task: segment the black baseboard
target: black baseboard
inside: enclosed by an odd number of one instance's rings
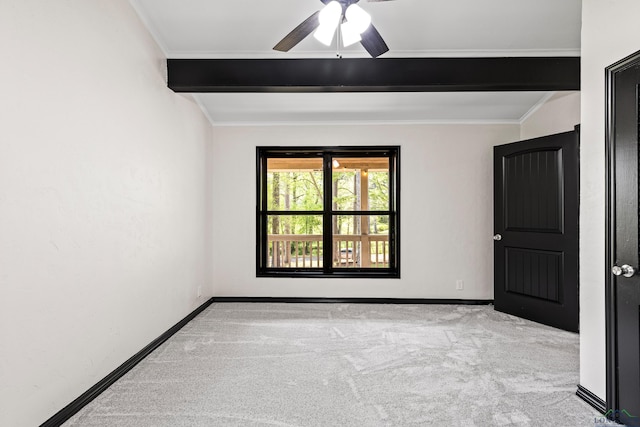
[[[603,414],[607,413],[606,402],[590,391],[579,384],[577,387],[576,395],[597,410],[599,413]]]
[[[187,324],[205,309],[213,302],[213,298],[208,300],[145,347],[101,380],[80,396],[65,407],[42,424],[40,427],[55,427],[59,426],[74,415],[140,362],[150,354],[158,347]]]
[[[309,298],[287,297],[214,297],[212,302],[219,303],[339,303],[362,304],[446,304],[469,305],[486,305],[493,304],[493,300],[461,299],[434,299],[412,298]]]

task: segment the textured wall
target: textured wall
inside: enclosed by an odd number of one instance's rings
[[[207,230],[209,221],[206,158],[212,130],[195,103],[166,89],[162,55],[126,0],[19,0],[0,3],[0,49],[2,53],[0,111],[0,338],[0,425],[18,427],[39,425],[203,302],[211,292]],[[203,286],[203,298],[196,298],[197,287]]]
[[[519,140],[519,125],[390,125],[386,126],[318,126],[214,127],[214,194],[217,202],[214,208],[214,293],[218,296],[368,297],[427,298],[452,298],[487,299],[493,297],[493,206],[492,145]],[[283,145],[401,145],[401,279],[295,279],[255,278],[255,146]],[[457,279],[465,280],[465,291],[457,291],[454,284]]]

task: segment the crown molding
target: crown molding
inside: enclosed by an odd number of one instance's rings
[[[476,57],[579,57],[581,53],[580,49],[459,49],[457,50],[395,50],[387,52],[380,58],[439,58]],[[295,59],[324,58],[329,59],[336,58],[336,53],[329,49],[318,51],[298,51],[285,53],[273,51],[256,51],[246,50],[233,52],[229,51],[167,51],[167,57],[173,59]],[[343,58],[371,58],[365,51],[348,50],[339,52]]]
[[[519,119],[513,120],[468,120],[462,119],[460,120],[385,120],[337,121],[271,121],[267,122],[249,121],[245,122],[233,121],[211,121],[212,127],[273,127],[322,126],[371,126],[375,125],[390,126],[432,125],[439,125],[443,126],[450,125],[467,125],[471,126],[494,125],[520,125]]]
[[[549,92],[548,92],[535,104],[518,120],[519,124],[522,124],[530,117],[548,101],[551,97],[557,93],[557,91],[551,91]]]
[[[208,110],[204,104],[201,99],[201,97],[196,94],[190,94],[191,96],[202,111],[205,116],[208,120],[210,124],[215,125],[216,121],[214,119],[211,115],[209,110]]]
[[[138,0],[129,0],[130,5],[132,6],[142,23],[155,41],[158,46],[166,58],[170,57],[168,54],[169,50],[163,40],[158,29],[154,26],[152,22],[147,16],[144,12],[144,9]]]

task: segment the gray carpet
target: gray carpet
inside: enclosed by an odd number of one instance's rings
[[[65,424],[69,426],[374,426],[593,426],[597,412],[575,396],[578,374],[579,335],[558,330],[497,312],[490,306],[318,304],[225,304],[214,304]]]

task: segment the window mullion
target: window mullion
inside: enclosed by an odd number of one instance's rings
[[[326,274],[332,271],[333,253],[333,242],[332,217],[331,213],[332,209],[332,165],[331,154],[325,152],[323,160],[323,191],[324,195],[323,206],[323,269]]]
[[[260,151],[258,148],[258,173],[257,192],[258,198],[257,202],[258,218],[257,230],[258,242],[259,247],[257,249],[259,270],[264,270],[267,266],[267,254],[268,250],[267,245],[267,237],[268,233],[267,226],[267,217],[266,213],[267,207],[267,156],[260,155]]]
[[[396,210],[395,197],[396,176],[395,171],[395,156],[390,154],[389,161],[389,212],[390,210],[389,225],[390,263],[389,262],[390,267],[395,269],[397,258],[396,253],[397,249],[396,244],[396,220],[397,218],[395,214]]]

